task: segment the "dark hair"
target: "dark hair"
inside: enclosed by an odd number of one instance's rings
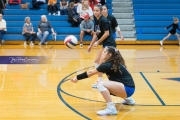
[[[120,68],[120,64],[124,65],[126,67],[124,59],[120,53],[119,50],[118,51],[115,47],[109,46],[107,46],[106,49],[108,53],[108,54],[112,54],[110,58],[107,60],[105,61],[108,62],[112,62],[113,64],[113,68],[111,68],[115,71],[113,72],[117,72],[118,69],[121,73]]]
[[[98,7],[100,10],[101,12],[103,10],[102,7],[103,6],[98,4],[93,7]]]
[[[69,6],[70,8],[74,7],[74,2],[71,2]]]
[[[103,5],[102,7],[106,7],[108,10],[108,6],[107,5]]]

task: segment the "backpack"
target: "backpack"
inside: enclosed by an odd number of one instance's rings
[[[9,4],[21,4],[21,0],[9,0]]]

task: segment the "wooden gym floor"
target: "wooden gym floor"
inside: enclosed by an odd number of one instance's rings
[[[126,64],[135,81],[136,87],[135,93],[132,97],[136,100],[136,106],[129,106],[120,104],[121,98],[115,97],[112,96],[118,110],[118,115],[114,116],[100,116],[96,115],[96,111],[103,109],[105,106],[104,100],[101,95],[96,89],[92,89],[91,85],[96,82],[97,76],[94,76],[85,80],[79,81],[76,85],[68,80],[77,74],[92,68],[98,48],[94,49],[89,53],[86,51],[87,45],[80,49],[78,45],[76,49],[69,49],[64,46],[60,45],[35,46],[31,49],[28,45],[25,49],[23,45],[5,45],[0,47],[0,56],[48,56],[52,59],[50,64],[26,64],[22,65],[18,64],[14,65],[10,64],[7,65],[3,64],[0,65],[0,120],[83,120],[87,119],[98,120],[179,120],[180,118],[180,46],[173,45],[161,47],[158,45],[118,45],[118,48],[122,54],[126,62]],[[104,74],[104,79],[107,79]]]

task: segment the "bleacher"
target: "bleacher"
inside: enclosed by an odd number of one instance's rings
[[[136,32],[137,40],[162,40],[169,32],[170,28],[167,30],[163,29],[173,23],[173,17],[177,17],[180,18],[180,0],[133,0],[134,17],[135,21]],[[176,36],[172,36],[167,40],[177,40],[177,38]],[[177,32],[179,32],[178,29]]]
[[[41,15],[47,15],[47,19],[49,20],[52,25],[54,29],[57,33],[57,41],[62,41],[64,40],[66,36],[71,34],[74,35],[79,39],[80,28],[78,27],[71,27],[71,24],[67,21],[68,17],[69,16],[64,15],[56,16],[51,15],[51,16],[48,15],[47,6],[47,4],[41,5],[42,10],[36,10],[22,9],[21,10],[20,5],[11,5],[7,4],[6,7],[7,8],[3,10],[4,14],[3,19],[5,19],[7,23],[7,31],[5,35],[4,36],[4,40],[7,41],[24,41],[25,39],[25,38],[22,34],[22,29],[24,24],[24,20],[27,16],[31,18],[31,22],[33,25],[35,31],[37,32],[37,26],[39,22],[41,19]],[[107,0],[107,3],[106,3],[110,9],[108,14],[112,14],[112,0]],[[31,0],[22,0],[22,4],[28,2],[30,3],[28,7],[28,8],[32,8]],[[93,38],[92,37],[87,35],[84,37],[84,41],[89,41]],[[51,41],[52,39],[51,33],[46,40]],[[61,0],[58,0],[58,4],[59,2]],[[39,38],[35,39],[38,40],[38,39]],[[59,7],[59,4],[58,5]]]

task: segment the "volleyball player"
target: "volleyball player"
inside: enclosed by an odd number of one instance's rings
[[[106,46],[103,50],[103,52],[101,56],[101,58],[104,62],[98,67],[96,69],[90,70],[78,75],[72,79],[70,80],[75,83],[79,81],[77,80],[81,80],[92,76],[99,73],[106,73],[106,74],[108,77],[109,81],[102,81],[98,82],[97,87],[98,91],[101,93],[107,104],[107,108],[104,110],[97,111],[97,114],[100,115],[116,115],[117,113],[115,106],[112,101],[111,96],[112,95],[119,97],[124,98],[124,104],[132,104],[132,106],[135,102],[131,97],[133,94],[135,90],[135,85],[132,77],[130,73],[127,71],[124,59],[123,58],[119,51],[114,47],[110,46]]]
[[[114,39],[116,40],[116,30],[120,36],[122,40],[124,40],[123,35],[122,35],[119,27],[116,19],[114,16],[108,14],[108,7],[105,5],[101,6],[103,7],[102,13],[104,17],[108,19],[110,23],[110,24],[113,34]]]
[[[180,46],[180,39],[179,35],[176,31],[176,29],[180,30],[179,26],[178,25],[179,19],[177,18],[173,18],[174,20],[174,22],[169,26],[164,29],[166,29],[170,28],[172,25],[172,29],[168,32],[170,33],[165,37],[164,38],[164,39],[160,41],[160,45],[163,46],[163,42],[167,39],[172,35],[173,35],[177,36],[179,43]]]

